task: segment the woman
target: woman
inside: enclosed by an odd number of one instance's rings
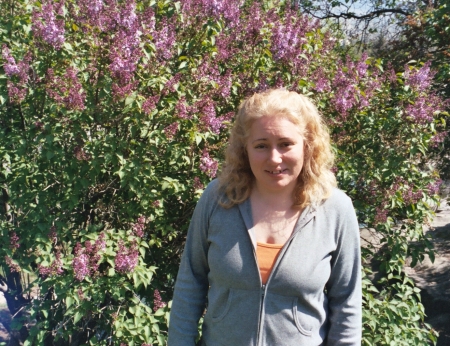
[[[241,104],[232,130],[224,168],[219,179],[210,183],[199,201],[192,218],[175,288],[169,327],[169,346],[195,345],[198,321],[206,309],[202,330],[201,345],[259,345],[361,345],[361,293],[359,231],[358,224],[351,201],[343,192],[335,188],[336,180],[331,170],[333,159],[328,132],[317,110],[307,97],[286,90],[276,89],[253,95]]]

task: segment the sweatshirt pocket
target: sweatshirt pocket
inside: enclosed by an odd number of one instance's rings
[[[228,296],[226,301],[223,307],[214,313],[218,314],[216,315],[212,315],[211,320],[213,321],[212,322],[216,323],[222,320],[228,312],[229,308],[230,308],[231,302],[233,298],[233,290],[230,289],[228,292]]]
[[[295,323],[297,327],[300,332],[301,333],[306,336],[311,336],[312,332],[312,328],[307,321],[309,316],[302,312],[298,304],[298,298],[295,298],[293,304],[293,314]]]
[[[268,292],[266,295],[263,312],[262,339],[262,345],[292,346],[297,345],[318,345],[322,342],[318,338],[319,327],[318,322],[312,315],[307,313],[299,302],[298,297],[278,295]]]
[[[259,291],[255,291],[234,289],[229,290],[220,292],[210,292],[208,307],[204,320],[202,329],[204,342],[209,346],[226,345],[254,345],[257,335],[260,304],[260,296]]]

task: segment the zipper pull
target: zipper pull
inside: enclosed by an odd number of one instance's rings
[[[266,285],[262,285],[261,288],[261,295],[263,299],[265,294],[265,289]]]

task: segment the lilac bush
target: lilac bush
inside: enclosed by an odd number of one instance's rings
[[[11,335],[24,344],[61,343],[103,345],[165,345],[172,290],[191,213],[205,185],[219,173],[229,126],[241,98],[268,88],[282,87],[311,96],[323,114],[330,128],[337,158],[334,170],[341,186],[353,199],[360,221],[382,236],[387,251],[377,252],[370,243],[363,249],[364,257],[376,256],[382,265],[380,282],[364,279],[364,345],[389,344],[390,340],[415,340],[415,345],[435,340],[434,332],[423,323],[424,311],[415,288],[401,268],[408,257],[418,262],[426,253],[433,256],[421,226],[432,217],[431,202],[437,201],[438,173],[427,167],[429,149],[443,141],[443,121],[448,104],[432,91],[433,72],[428,64],[397,71],[370,57],[339,57],[333,32],[282,2],[194,0],[171,1],[51,0],[40,3],[18,0],[13,8],[1,1],[0,10],[13,14],[0,18],[3,45],[0,75],[0,93],[2,212],[0,236],[6,247],[0,248],[0,281],[6,285],[5,295],[18,303],[10,305],[16,326],[24,332]],[[24,297],[25,281],[21,290],[11,286],[26,274],[34,275],[39,294],[33,299]]]

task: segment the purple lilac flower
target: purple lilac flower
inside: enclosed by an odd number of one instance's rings
[[[217,116],[213,100],[207,97],[196,103],[195,107],[201,114],[200,120],[205,129],[209,130],[215,134],[219,134],[221,129],[225,127],[224,122],[230,119],[232,114],[231,112],[226,115],[217,117]]]
[[[160,61],[167,60],[171,58],[173,54],[173,48],[175,41],[175,33],[176,25],[175,21],[171,20],[169,21],[165,16],[158,25],[160,29],[153,32],[154,43],[156,50],[157,57]]]
[[[132,81],[136,70],[137,64],[143,53],[140,46],[143,29],[136,13],[136,3],[130,0],[126,5],[115,11],[110,15],[114,17],[115,27],[110,29],[116,31],[113,37],[109,55],[110,63],[109,68],[113,77],[119,82],[113,85],[113,92],[115,99],[120,99],[130,94],[139,83]]]
[[[110,62],[109,68],[114,78],[118,79],[121,85],[128,84],[131,80],[136,69],[136,66],[138,61],[142,55],[142,51],[139,47],[140,41],[140,35],[135,34],[139,31],[133,32],[122,29],[114,37],[110,55]]]
[[[440,178],[433,183],[431,183],[427,185],[427,189],[431,195],[435,195],[439,193],[440,189],[440,185],[441,186],[443,182]]]
[[[322,67],[320,67],[313,73],[312,78],[314,80],[315,84],[314,90],[320,93],[325,92],[330,92],[331,90],[329,79],[328,77],[327,79],[325,72]]]
[[[12,102],[16,103],[20,103],[25,99],[27,92],[27,83],[29,79],[28,72],[29,68],[30,68],[29,64],[31,60],[31,54],[27,53],[23,59],[17,63],[7,46],[3,44],[2,49],[2,56],[6,62],[3,66],[5,71],[6,75],[10,78],[16,77],[15,81],[9,79],[7,82],[8,95]]]
[[[165,83],[164,89],[162,92],[163,95],[165,95],[169,93],[170,92],[175,92],[177,84],[180,82],[182,75],[179,73],[177,73],[170,79]]]
[[[394,68],[393,68],[391,63],[389,62],[387,66],[386,77],[387,79],[390,83],[395,85],[397,82],[397,75]]]
[[[449,132],[450,131],[443,131],[433,136],[430,140],[430,146],[432,147],[436,147],[441,143],[444,141],[447,136]]]
[[[414,123],[421,124],[425,124],[429,122],[433,121],[435,108],[433,104],[429,102],[431,100],[427,97],[421,97],[416,100],[414,104],[410,104],[405,108],[405,112],[406,116],[411,118]]]
[[[17,236],[16,232],[12,232],[10,236],[10,249],[15,250],[19,248],[20,246],[19,242],[20,238]]]
[[[239,21],[240,6],[241,2],[240,0],[230,0],[226,1],[218,0],[212,0],[208,1],[204,1],[204,4],[214,17],[219,18],[222,16],[227,21],[230,26],[235,26]]]
[[[153,305],[154,305],[153,309],[155,312],[159,309],[164,307],[167,305],[164,301],[163,303],[159,290],[155,289],[154,292],[154,298]]]
[[[140,17],[140,21],[142,26],[142,31],[144,35],[153,35],[155,31],[156,22],[155,13],[154,9],[152,7],[148,7],[143,13],[141,19]]]
[[[213,133],[218,134],[223,126],[222,122],[220,117],[216,117],[216,113],[213,101],[207,97],[206,99],[199,101],[197,105],[198,108],[202,114],[200,120],[203,125]]]
[[[275,81],[274,86],[276,88],[284,88],[284,81],[282,77],[280,76],[278,76]]]
[[[16,84],[8,80],[7,83],[8,95],[10,99],[13,103],[18,103],[22,102],[25,98],[27,93],[27,89],[19,86]]]
[[[136,9],[136,3],[133,1],[128,1],[123,9],[121,10],[119,20],[119,24],[127,29],[131,31],[135,29],[135,25],[137,20],[137,16],[135,11]]]
[[[219,0],[182,0],[181,3],[183,12],[186,16],[186,20],[189,22],[192,18],[213,16],[217,19],[223,17],[229,26],[236,26],[239,22],[240,7],[242,2],[241,0],[229,0],[225,1]]]
[[[90,16],[94,16],[98,14],[102,10],[103,6],[103,1],[101,0],[89,0],[87,3],[87,9]]]
[[[85,245],[84,249],[79,241],[74,250],[75,256],[72,262],[72,266],[77,280],[81,281],[87,276],[94,276],[97,272],[99,264],[100,258],[101,260],[100,252],[105,249],[106,245],[104,233],[100,233],[99,237],[93,244],[89,241],[85,241]]]
[[[177,122],[173,122],[173,123],[165,127],[163,131],[168,139],[171,140],[175,136],[178,131],[178,124]]]
[[[229,36],[227,32],[222,32],[216,36],[215,41],[216,49],[217,47],[217,52],[215,56],[215,60],[218,62],[227,61],[237,53],[237,49],[235,46],[235,38],[230,35]]]
[[[231,75],[231,71],[227,70],[225,74],[219,77],[219,81],[218,86],[219,84],[218,90],[218,94],[222,97],[226,99],[230,96],[232,83]]]
[[[60,275],[64,273],[64,271],[62,268],[61,253],[57,252],[55,256],[56,258],[49,267],[38,265],[40,275],[44,278],[51,276],[56,276]]]
[[[119,248],[115,258],[115,270],[121,273],[126,273],[133,272],[135,267],[138,262],[138,252],[137,245],[134,241],[130,247],[126,247],[123,242],[124,241],[119,241]]]
[[[142,105],[142,110],[143,110],[145,114],[149,114],[155,109],[158,102],[159,102],[160,96],[158,95],[154,96],[151,96],[146,99]]]
[[[75,274],[75,278],[80,281],[82,281],[85,277],[89,275],[90,272],[89,267],[89,257],[85,253],[81,253],[74,258],[72,262],[73,269]]]
[[[206,57],[201,63],[196,70],[194,74],[194,78],[200,82],[204,82],[207,86],[215,85],[215,87],[209,94],[209,98],[221,97],[222,98],[229,98],[231,91],[232,81],[231,77],[232,71],[227,69],[224,73],[219,71],[219,67],[216,61],[212,60]]]
[[[85,93],[77,76],[77,70],[70,66],[62,77],[54,75],[53,69],[48,69],[47,74],[47,79],[49,80],[47,88],[47,93],[59,104],[64,106],[69,109],[78,110],[83,110],[85,106],[86,93]]]
[[[437,72],[431,72],[430,68],[431,62],[429,61],[423,65],[419,70],[411,71],[408,66],[405,66],[405,84],[410,86],[410,87],[419,91],[424,91],[422,90],[428,89],[432,82],[434,76]]]
[[[293,51],[294,52],[302,53],[300,49],[298,49],[301,43],[306,43],[306,39],[298,36],[291,26],[292,25],[286,24],[288,25],[281,25],[273,27],[272,38],[272,47],[271,49],[275,59],[280,60],[284,58],[289,59],[292,55]]]
[[[56,20],[56,14],[62,14],[62,7],[65,1],[57,2],[50,0],[43,3],[41,12],[34,12],[32,18],[32,28],[35,35],[41,38],[50,45],[56,49],[60,49],[65,40],[64,35],[65,31],[64,26],[64,20]]]
[[[376,208],[376,213],[374,221],[375,224],[378,224],[387,222],[388,212],[388,210],[384,207],[386,206],[380,206]]]
[[[179,118],[184,119],[189,119],[192,117],[189,115],[189,111],[187,106],[185,97],[182,97],[177,103],[175,107],[175,113]]]
[[[127,84],[116,84],[115,83],[112,87],[112,94],[115,101],[120,100],[131,94],[136,87],[139,83],[137,80]]]
[[[5,44],[4,44],[2,48],[2,56],[5,61],[6,61],[3,66],[5,72],[8,77],[11,77],[15,75],[19,75],[21,71],[14,58],[11,54],[10,51]]]
[[[84,105],[86,96],[84,91],[82,90],[82,86],[77,77],[77,70],[73,68],[68,68],[65,77],[68,82],[69,87],[67,96],[63,100],[63,101],[67,108],[72,109],[83,110],[85,106]]]
[[[350,59],[348,57],[344,66],[343,61],[339,61],[336,74],[331,84],[332,90],[334,90],[334,94],[331,99],[331,102],[344,120],[350,109],[357,107],[360,109],[366,107],[370,104],[369,100],[371,99],[377,88],[379,88],[380,84],[377,73],[376,72],[372,72],[371,78],[368,78],[368,66],[366,63],[367,55],[363,54],[360,61],[354,62]],[[364,89],[361,88],[361,80],[364,80]]]
[[[408,189],[402,193],[402,196],[405,203],[406,204],[408,205],[417,203],[423,196],[423,192],[420,190],[419,190],[415,192],[414,193],[412,187],[408,187]]]
[[[195,175],[193,183],[194,189],[195,190],[202,190],[204,187],[203,183],[201,182],[199,177]]]
[[[119,17],[117,13],[117,5],[115,1],[107,0],[77,0],[77,4],[79,8],[79,13],[75,16],[77,21],[81,24],[87,23],[92,28],[96,27],[103,31],[111,31],[116,24]]]
[[[241,25],[246,27],[241,29],[245,34],[247,41],[251,42],[256,46],[263,38],[261,34],[261,30],[265,24],[264,21],[262,7],[261,3],[257,2],[253,2],[249,10],[250,15],[247,19],[247,22]],[[230,39],[234,39],[231,36]]]
[[[205,148],[202,153],[202,157],[200,159],[200,170],[201,170],[207,175],[213,179],[216,175],[218,167],[218,161],[217,161],[213,159],[209,156],[209,153]]]
[[[273,23],[275,24],[272,29],[272,41],[271,52],[276,60],[282,60],[290,63],[295,66],[297,65],[301,65],[302,58],[302,54],[308,54],[302,48],[303,44],[307,43],[306,33],[311,31],[318,26],[318,23],[311,21],[307,16],[299,16],[295,10],[286,10],[286,15],[283,23]]]
[[[324,55],[325,56],[327,52],[332,51],[335,47],[338,41],[336,37],[335,37],[329,32],[325,32],[323,37],[322,38],[322,49],[321,49]]]
[[[95,242],[95,244],[94,251],[97,252],[104,250],[106,247],[105,235],[102,231],[99,236]]]
[[[137,237],[142,238],[144,235],[145,221],[146,221],[144,216],[140,216],[137,221],[137,222],[132,225],[132,229],[134,233]]]
[[[253,91],[258,93],[266,90],[270,88],[270,86],[267,81],[267,77],[265,75],[261,75],[259,79],[259,82],[255,89]]]
[[[16,263],[15,263],[11,257],[7,256],[5,256],[5,260],[6,264],[9,268],[11,272],[20,272],[21,270],[20,266]]]
[[[363,53],[360,59],[355,65],[355,71],[358,75],[361,78],[365,76],[366,76],[368,68],[366,61],[368,57],[368,55],[367,53]]]

